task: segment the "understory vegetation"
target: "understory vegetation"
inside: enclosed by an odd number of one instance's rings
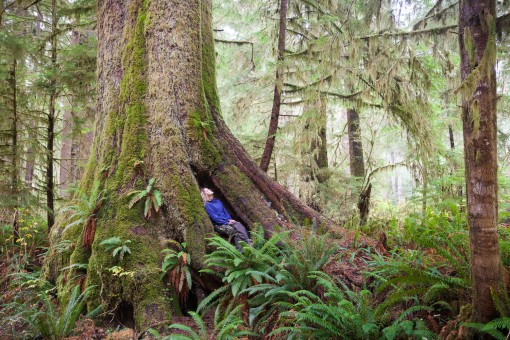
[[[393,339],[416,338],[434,339],[454,332],[479,331],[504,338],[509,330],[510,302],[505,292],[496,302],[502,317],[486,325],[469,323],[471,295],[468,232],[464,213],[454,205],[449,209],[428,208],[426,216],[411,215],[402,221],[372,221],[371,226],[363,228],[369,235],[354,227],[343,238],[320,232],[312,225],[290,230],[280,230],[265,241],[263,228],[252,231],[253,248],[245,244],[241,252],[223,237],[213,235],[207,240],[212,251],[206,257],[206,267],[202,272],[217,276],[222,285],[202,300],[195,310],[187,310],[189,320],[181,324],[169,321],[144,331],[140,336],[149,336],[160,339],[229,339],[245,337],[307,339],[314,338]],[[115,329],[114,323],[96,322],[96,328],[87,327],[93,320],[109,320],[116,312],[102,306],[89,312],[84,306],[91,291],[100,287],[90,287],[81,292],[79,281],[65,301],[60,301],[54,286],[41,277],[41,260],[47,249],[44,222],[24,211],[21,220],[22,224],[16,237],[9,225],[3,225],[0,243],[2,250],[2,290],[0,316],[3,337],[62,339],[72,334],[84,336],[109,333]],[[177,292],[181,306],[185,306],[193,284],[189,270],[185,243],[170,246],[162,263],[162,276]],[[113,238],[105,242],[105,251],[114,252],[121,266],[122,256],[129,256],[129,243]],[[500,234],[502,260],[507,267],[510,260],[510,231],[501,227]],[[377,243],[372,240],[383,232],[386,241]],[[61,244],[61,252],[74,245]],[[130,275],[121,271],[116,275]]]

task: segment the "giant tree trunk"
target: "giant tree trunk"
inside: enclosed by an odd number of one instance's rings
[[[260,164],[260,168],[267,173],[268,170],[274,147],[276,136],[278,129],[281,104],[281,97],[283,86],[283,70],[282,63],[284,59],[286,32],[287,10],[287,0],[280,0],[280,17],[279,26],[278,45],[275,87],[274,88],[274,94],[269,127],[264,149]]]
[[[459,39],[461,55],[461,74],[462,110],[468,215],[470,238],[473,291],[473,321],[486,323],[497,316],[491,292],[497,292],[501,277],[497,225],[498,208],[497,194],[496,105],[496,85],[495,62],[496,54],[495,33],[495,0],[460,0]]]
[[[195,268],[201,268],[206,247],[205,238],[213,229],[200,197],[199,186],[210,186],[231,210],[234,217],[252,229],[258,222],[269,232],[280,222],[275,211],[287,218],[316,220],[320,223],[327,223],[314,211],[298,200],[258,168],[226,126],[220,114],[215,75],[215,57],[212,33],[210,0],[179,1],[175,0],[100,0],[98,11],[98,103],[92,152],[80,185],[81,190],[89,192],[94,183],[99,183],[106,199],[101,205],[95,217],[95,230],[79,225],[66,227],[66,216],[61,216],[51,234],[51,246],[45,267],[46,275],[57,282],[63,294],[78,281],[97,288],[89,303],[89,309],[103,302],[109,310],[116,309],[118,319],[132,319],[139,328],[169,317],[176,309],[165,294],[165,286],[160,277],[161,253],[171,239],[186,243]],[[151,177],[155,179],[154,186],[163,196],[163,206],[159,213],[153,212],[149,220],[144,217],[144,199],[129,209],[130,191],[145,189]],[[121,263],[99,243],[113,236],[130,241],[131,252]],[[70,252],[58,253],[55,246],[63,240],[71,240],[75,246]],[[78,272],[59,271],[71,263],[87,263],[89,268]],[[107,269],[115,265],[132,274],[120,277],[114,275]],[[85,235],[92,244],[83,241]],[[265,200],[272,202],[270,209]]]

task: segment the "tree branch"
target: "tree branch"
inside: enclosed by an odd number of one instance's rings
[[[391,32],[386,31],[373,34],[365,36],[359,36],[355,38],[357,39],[366,40],[374,38],[383,37],[394,37],[403,36],[401,37],[409,36],[418,35],[422,34],[437,33],[441,34],[451,29],[457,28],[458,24],[454,24],[450,25],[432,28],[428,29],[425,29],[409,31]]]
[[[24,7],[23,9],[26,10],[31,7],[39,3],[40,2],[42,1],[40,0],[36,0],[34,1],[30,4]]]
[[[250,59],[252,66],[252,70],[255,70],[256,64],[255,66],[254,59],[254,46],[252,42],[248,41],[244,41],[226,40],[214,38],[215,42],[222,43],[230,44],[243,45],[247,44],[251,45],[251,59]]]
[[[451,29],[456,29],[458,26],[457,22],[454,24],[426,29],[408,31],[392,32],[385,31],[365,36],[360,36],[356,37],[357,39],[366,40],[374,38],[383,37],[396,37],[401,36],[403,37],[423,34],[427,34],[431,33],[438,34],[444,33]],[[496,23],[498,35],[509,30],[510,22],[510,12],[505,14],[498,17]]]
[[[457,1],[442,9],[438,12],[434,12],[442,5],[443,1],[444,0],[438,0],[434,6],[429,10],[424,18],[420,20],[413,26],[413,30],[417,30],[422,24],[426,23],[426,21],[432,18],[439,16],[448,10],[458,5],[458,1]]]

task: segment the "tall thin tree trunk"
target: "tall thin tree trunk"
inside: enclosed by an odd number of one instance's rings
[[[12,99],[12,124],[11,128],[12,148],[12,164],[11,185],[12,187],[13,203],[14,201],[16,206],[18,201],[19,175],[19,169],[18,165],[19,161],[18,150],[18,119],[17,86],[17,62],[16,58],[13,58],[11,71],[10,72],[10,87]]]
[[[327,99],[328,98],[324,97],[320,99],[318,115],[318,128],[316,132],[317,134],[312,141],[311,149],[315,156],[315,161],[317,165],[317,169],[315,177],[319,183],[323,183],[328,179],[328,175],[326,171],[328,167],[327,134]]]
[[[452,150],[455,149],[455,143],[453,131],[452,125],[448,125],[449,136],[450,146],[450,147]]]
[[[27,134],[28,143],[27,150],[25,154],[25,186],[30,192],[34,192],[34,187],[33,182],[36,165],[36,151],[37,147],[35,145],[37,138],[37,122],[34,120],[30,120],[28,123],[28,129]],[[42,29],[41,25],[44,20],[44,18],[41,12],[38,12],[37,16],[37,20],[33,23],[33,34],[37,37],[41,35]]]
[[[19,232],[18,209],[20,205],[19,189],[20,187],[19,174],[18,136],[18,114],[17,91],[17,61],[14,56],[12,63],[12,68],[10,72],[10,87],[12,99],[12,125],[11,129],[12,145],[12,165],[11,172],[12,170],[11,183],[11,196],[12,206],[14,210],[12,223],[13,233],[16,239],[19,237]]]
[[[25,159],[24,166],[25,170],[24,177],[24,185],[28,192],[33,193],[34,191],[34,187],[33,183],[35,170],[36,166],[36,148],[35,144],[37,140],[37,121],[32,119],[28,123],[27,131],[25,135],[27,140],[26,143]]]
[[[428,173],[428,166],[426,161],[424,161],[424,164],[422,168],[422,186],[423,184],[422,193],[422,216],[425,217],[427,212],[428,194],[428,180],[429,182]],[[425,221],[425,219],[422,220]]]
[[[267,172],[274,147],[276,134],[278,129],[281,104],[281,97],[283,85],[283,65],[285,48],[287,5],[287,0],[281,0],[280,5],[280,19],[279,26],[278,49],[276,72],[276,77],[274,91],[274,95],[268,134],[265,145],[260,164],[260,168],[265,172]]]
[[[51,229],[55,221],[54,210],[54,196],[55,192],[54,183],[54,149],[56,110],[56,101],[57,93],[55,76],[51,76],[53,77],[50,82],[50,96],[47,127],[46,164],[46,184],[47,216],[48,231]],[[51,67],[54,73],[57,71],[57,5],[56,0],[52,0],[51,15],[52,24],[51,35]]]
[[[326,126],[327,124],[327,97],[322,96],[305,104],[302,116],[305,120],[304,129],[299,131],[298,134],[304,135],[304,139],[310,144],[304,146],[301,150],[302,139],[296,137],[296,143],[298,144],[298,148],[301,152],[304,163],[301,172],[301,177],[305,187],[300,192],[301,199],[305,200],[309,206],[318,211],[322,211],[320,199],[318,198],[319,192],[319,188],[317,184],[323,183],[329,178],[328,167],[327,136]]]
[[[347,110],[347,120],[349,144],[350,168],[351,175],[361,181],[362,185],[357,204],[360,217],[360,224],[363,225],[366,223],[369,213],[370,205],[371,191],[372,187],[371,183],[364,183],[365,171],[363,149],[361,136],[359,112],[353,108]]]
[[[63,115],[63,125],[60,158],[59,190],[60,195],[63,195],[70,184],[74,182],[75,180],[73,171],[75,166],[76,161],[73,154],[74,141],[73,134],[73,120],[72,116],[73,114],[71,110],[66,110]]]
[[[347,114],[348,135],[349,141],[350,172],[351,176],[364,178],[365,174],[364,159],[362,142],[361,137],[360,124],[360,120],[359,115],[356,109],[348,109]]]
[[[498,211],[497,178],[496,79],[495,67],[496,55],[496,13],[494,0],[460,0],[459,43],[461,55],[461,75],[462,113],[466,178],[466,188],[470,237],[473,290],[473,321],[485,323],[498,316],[491,293],[497,293],[501,278],[497,225]]]

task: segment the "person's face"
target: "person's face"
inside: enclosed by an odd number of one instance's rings
[[[207,202],[211,202],[209,201],[213,200],[214,196],[213,194],[215,194],[210,190],[208,189],[205,191],[206,195]]]

